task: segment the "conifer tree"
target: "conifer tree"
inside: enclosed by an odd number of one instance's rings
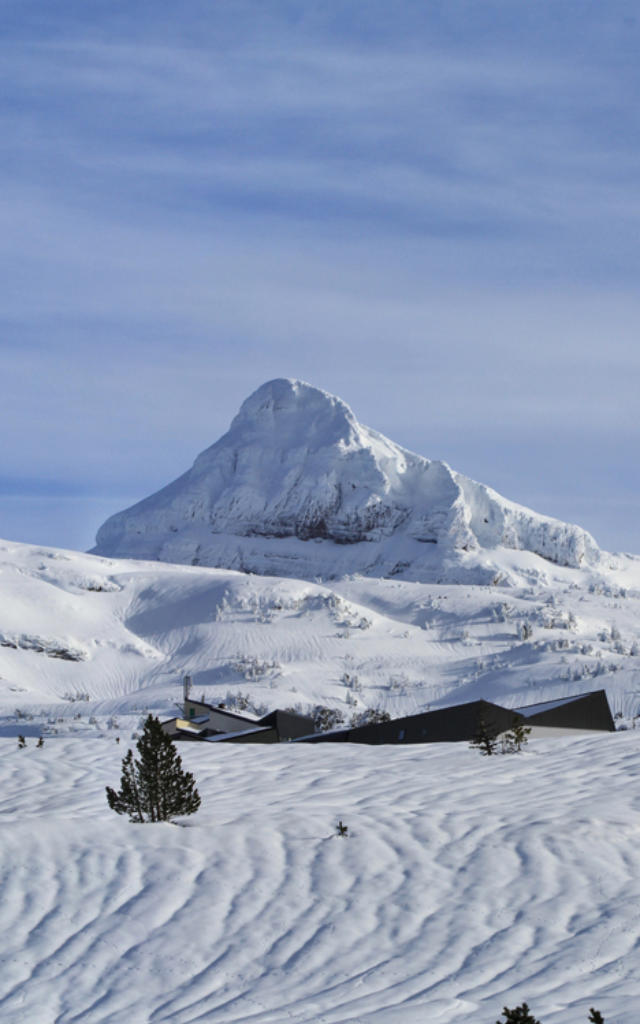
[[[507,753],[516,752],[521,752],[522,748],[527,744],[529,736],[532,730],[531,727],[527,726],[522,722],[515,719],[514,720],[511,730],[504,735],[503,751]]]
[[[536,1020],[530,1012],[527,1004],[524,1001],[521,1006],[511,1009],[504,1007],[502,1013],[505,1019],[505,1022],[497,1021],[496,1024],[540,1024],[540,1021]]]
[[[163,730],[157,718],[149,715],[145,723],[143,733],[137,744],[138,759],[134,759],[133,753],[130,749],[122,762],[122,770],[119,793],[106,786],[108,804],[116,813],[129,815],[130,821],[139,823],[165,821],[179,815],[193,814],[200,806],[200,797],[195,787],[195,781],[191,773],[183,771],[181,759],[170,736]]]
[[[478,721],[476,732],[473,738],[470,742],[470,747],[478,750],[482,755],[489,756],[496,753],[497,746],[496,731],[494,727],[488,724],[484,718],[480,717]]]

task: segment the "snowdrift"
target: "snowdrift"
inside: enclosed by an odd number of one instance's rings
[[[103,787],[117,784],[124,745],[106,740],[48,739],[41,750],[0,739],[0,807],[3,825],[3,911],[0,921],[0,1019],[13,1024],[285,1024],[425,1024],[493,1024],[503,1007],[527,1001],[542,1024],[586,1024],[590,1005],[616,1024],[637,1024],[640,875],[636,783],[640,769],[640,731],[572,740],[536,740],[526,754],[486,759],[460,745],[408,748],[183,746],[183,765],[195,775],[203,805],[184,825],[133,825],[108,810]],[[340,818],[349,827],[348,839],[334,836]]]

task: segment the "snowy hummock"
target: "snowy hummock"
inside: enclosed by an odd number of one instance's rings
[[[542,1024],[585,1024],[592,1005],[612,1024],[636,1024],[638,1016],[640,921],[640,827],[636,786],[640,770],[640,730],[568,740],[534,740],[524,754],[483,758],[461,744],[410,747],[182,745],[184,767],[195,774],[203,805],[181,828],[170,824],[133,825],[108,810],[103,787],[117,784],[124,745],[105,740],[55,739],[19,751],[14,740],[0,739],[0,810],[3,833],[3,912],[0,916],[0,1020],[25,1024],[374,1024],[494,1024],[504,1007],[527,1002]],[[339,819],[349,827],[348,839],[335,836]]]
[[[447,464],[414,454],[358,422],[350,408],[340,399],[298,380],[276,379],[263,385],[245,401],[226,435],[198,457],[191,469],[164,489],[109,519],[98,532],[95,554],[232,568],[265,574],[305,578],[330,578],[356,572],[376,576],[398,575],[414,580],[492,578],[492,560],[480,556],[501,547],[532,552],[545,559],[565,566],[597,565],[601,556],[594,540],[584,529],[538,514],[505,499],[490,488],[454,472]]]

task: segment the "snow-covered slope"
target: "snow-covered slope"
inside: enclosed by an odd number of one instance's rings
[[[276,380],[249,398],[227,434],[179,481],[104,525],[98,540],[107,557],[4,542],[0,547],[0,807],[3,824],[3,913],[1,921],[0,1019],[17,1024],[188,1024],[195,1021],[318,1024],[495,1021],[503,1006],[527,1001],[544,1024],[584,1024],[592,1004],[617,1024],[636,1024],[639,851],[633,787],[640,770],[639,729],[575,739],[534,740],[523,755],[483,759],[462,744],[410,747],[185,745],[181,751],[202,795],[202,809],[185,826],[128,824],[108,811],[103,787],[117,784],[122,756],[147,713],[173,715],[185,672],[192,676],[196,697],[261,711],[326,704],[346,718],[373,707],[399,715],[482,697],[513,707],[605,687],[619,724],[630,728],[640,713],[640,559],[602,554],[584,531],[536,515],[360,426],[343,402],[296,382]],[[338,818],[349,826],[349,839],[332,836]]]
[[[422,583],[362,576],[323,584],[209,568],[104,558],[81,553],[6,543],[0,546],[0,731],[24,731],[26,721],[34,731],[102,730],[113,716],[133,715],[129,729],[147,709],[169,717],[181,695],[180,682],[186,672],[193,677],[195,695],[213,703],[248,698],[257,711],[297,705],[304,711],[317,703],[328,704],[348,718],[366,709],[380,707],[396,715],[482,697],[515,706],[606,687],[613,710],[630,717],[640,712],[640,561],[625,555],[613,567],[575,569],[553,565],[528,552],[500,549],[494,581],[487,584]]]
[[[640,731],[569,740],[534,740],[525,754],[484,759],[463,745],[375,748],[327,746],[228,747],[192,743],[180,747],[185,767],[195,775],[203,806],[182,828],[167,824],[132,825],[108,810],[103,787],[118,785],[123,747],[111,740],[47,739],[43,748],[17,750],[15,740],[0,739],[0,815],[2,822],[2,880],[0,1020],[10,1024],[487,1024],[525,999],[542,1024],[587,1024],[589,1006],[599,1008],[608,1024],[637,1024],[640,864],[637,783],[640,772]],[[349,827],[349,838],[333,838],[339,818]]]
[[[444,462],[432,461],[408,451],[359,423],[344,401],[298,380],[278,379],[265,384],[244,402],[226,435],[200,455],[187,473],[144,501],[110,518],[98,531],[95,554],[234,568],[258,573],[306,578],[333,578],[356,572],[376,576],[400,575],[407,580],[484,580],[493,574],[493,552],[500,547],[528,551],[557,564],[574,567],[599,564],[601,556],[594,539],[583,529],[535,513],[503,498],[494,491],[451,470]]]

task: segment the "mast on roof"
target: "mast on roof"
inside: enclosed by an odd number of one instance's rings
[[[190,675],[185,675],[183,681],[183,697],[184,701],[188,700],[192,684],[192,680]]]

